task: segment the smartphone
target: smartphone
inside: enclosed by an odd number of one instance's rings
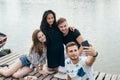
[[[90,46],[87,40],[86,40],[81,43],[83,47],[84,46],[88,46],[89,47]]]

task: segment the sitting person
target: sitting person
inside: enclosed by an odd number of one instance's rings
[[[78,49],[78,45],[74,42],[70,42],[66,44],[66,53],[68,56],[69,57],[65,60],[65,64],[67,75],[67,80],[95,80],[93,75],[92,66],[98,54],[93,48],[94,47],[88,46],[90,47],[82,46],[83,47],[82,54],[86,54],[87,56],[88,57],[84,56],[79,56],[80,54]]]
[[[28,55],[24,55],[20,56],[20,58],[18,59],[12,64],[8,66],[6,66],[0,69],[0,74],[7,77],[12,75],[14,78],[19,78],[24,76],[33,71],[34,68],[36,68],[36,71],[41,74],[46,75],[46,73],[47,72],[43,71],[43,66],[46,62],[46,47],[45,42],[46,44],[46,38],[42,31],[41,31],[38,29],[37,29],[33,32],[32,37],[33,44]]]

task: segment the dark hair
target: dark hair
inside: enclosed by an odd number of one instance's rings
[[[55,13],[51,10],[46,10],[43,15],[41,23],[40,28],[45,35],[47,40],[47,42],[48,44],[50,40],[49,33],[51,30],[50,31],[50,26],[47,21],[47,17],[49,14],[53,14],[54,20],[53,24],[52,25],[51,24],[52,28],[57,28],[56,21],[56,17]]]
[[[66,50],[68,50],[68,47],[75,46],[79,47],[78,46],[75,42],[68,42],[66,45]]]
[[[33,44],[30,50],[30,53],[32,53],[32,51],[38,52],[37,53],[41,56],[43,53],[43,48],[45,45],[46,44],[39,41],[37,36],[40,31],[41,33],[41,30],[39,29],[37,29],[33,32],[32,37]]]
[[[55,13],[51,10],[46,10],[43,15],[41,23],[40,28],[46,36],[47,32],[47,31],[49,27],[49,24],[47,22],[47,18],[48,14],[53,14],[54,18],[54,23],[53,21],[52,27],[56,27],[57,26],[56,23],[56,17]]]
[[[59,18],[57,22],[57,26],[65,21],[68,21],[64,18]]]

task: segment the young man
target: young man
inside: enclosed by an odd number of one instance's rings
[[[82,53],[88,55],[87,57],[82,57],[84,56],[80,57],[79,55],[80,55],[78,48],[78,45],[74,42],[70,42],[66,44],[66,54],[67,54],[69,58],[68,57],[65,61],[65,65],[67,72],[67,80],[95,80],[93,75],[92,66],[98,54],[93,48],[94,47],[89,46],[91,47],[87,47],[83,46],[83,48]]]
[[[59,20],[58,18],[57,25],[59,29],[62,33],[63,34],[62,39],[63,37],[63,42],[65,45],[69,42],[73,41],[77,43],[78,46],[80,51],[81,51],[80,48],[81,43],[84,41],[84,40],[80,32],[76,29],[73,31],[72,32],[68,26],[67,21],[65,18],[60,18]]]

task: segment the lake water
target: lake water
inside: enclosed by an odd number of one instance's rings
[[[1,32],[6,34],[8,38],[7,42],[4,47],[5,48],[11,48],[14,52],[19,53],[23,52],[24,53],[28,53],[29,49],[31,45],[31,35],[34,30],[34,29],[39,28],[39,27],[44,11],[49,9],[53,10],[56,14],[57,18],[63,17],[67,18],[69,25],[75,26],[76,28],[80,30],[81,34],[83,35],[85,39],[89,40],[90,44],[91,42],[95,48],[99,53],[99,55],[94,65],[94,69],[97,71],[112,73],[118,74],[120,71],[119,66],[120,68],[120,35],[119,37],[120,31],[120,0],[0,0],[0,32]]]

